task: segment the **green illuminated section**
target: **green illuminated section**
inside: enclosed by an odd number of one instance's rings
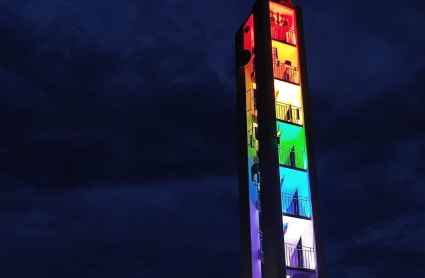
[[[279,165],[287,167],[306,171],[307,169],[306,139],[304,126],[299,126],[285,123],[277,121],[277,128],[279,135],[280,133],[278,150],[279,158]]]
[[[280,146],[288,147],[292,148],[293,147],[298,150],[304,151],[305,153],[306,149],[306,144],[305,129],[303,125],[302,127],[294,125],[281,122],[277,122],[277,130],[281,132],[280,137]]]

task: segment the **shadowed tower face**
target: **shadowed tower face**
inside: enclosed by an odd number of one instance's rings
[[[311,120],[305,51],[301,8],[289,1],[276,1],[258,0],[254,5],[252,13],[235,35],[238,129],[239,184],[242,278],[322,278],[326,277],[320,219]]]

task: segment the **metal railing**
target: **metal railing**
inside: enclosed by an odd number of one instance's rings
[[[306,170],[306,165],[304,161],[305,156],[305,152],[301,150],[299,150],[292,148],[283,146],[279,146],[278,149],[279,160],[279,164],[282,165],[291,167],[299,169]]]
[[[291,194],[283,193],[282,194],[282,212],[286,214],[289,214],[303,217],[310,218],[311,216],[310,201],[308,197],[305,197]]]
[[[261,205],[260,201],[256,200],[256,204],[255,204],[257,211],[259,211],[261,214]]]
[[[290,66],[283,63],[279,60],[274,60],[273,62],[273,66],[274,78],[276,78],[284,81],[289,82],[296,84],[298,84],[298,69],[295,67]]]
[[[294,30],[291,30],[285,31],[285,29],[281,27],[277,26],[275,27],[271,27],[271,33],[272,39],[289,44],[294,46],[296,45],[295,38],[295,34]]]
[[[300,107],[292,106],[293,105],[277,102],[276,103],[276,119],[279,120],[289,122],[296,124],[301,124],[301,109]]]
[[[258,251],[259,251],[259,256],[262,263],[264,263],[264,258],[263,243],[263,233],[259,228],[258,231],[260,239],[260,247]]]
[[[248,132],[247,142],[249,147],[254,148],[254,144],[253,129],[251,128]]]
[[[303,246],[299,246],[290,244],[285,244],[285,256],[286,266],[297,268],[309,269],[313,270],[315,265],[314,252],[313,248]]]
[[[249,95],[247,103],[247,109],[246,111],[248,112],[252,110],[252,102],[253,100],[252,93],[251,89],[249,89],[245,92]]]

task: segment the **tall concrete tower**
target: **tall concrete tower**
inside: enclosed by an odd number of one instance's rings
[[[315,161],[313,144],[311,114],[301,7],[293,5],[292,0],[280,1],[257,0],[253,7],[253,11],[239,29],[235,36],[236,60],[238,147],[239,167],[239,188],[242,278],[326,278],[319,205]]]

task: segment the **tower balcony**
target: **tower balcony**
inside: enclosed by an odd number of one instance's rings
[[[296,194],[292,194],[282,193],[282,210],[283,214],[292,215],[304,218],[306,218],[310,219],[311,217],[311,206],[310,201],[308,197],[299,196]]]
[[[299,126],[302,126],[301,114],[302,108],[289,104],[278,102],[275,103],[276,111],[276,119],[283,122],[292,123]],[[256,122],[258,113],[257,106],[257,100],[253,98],[254,107],[253,114],[253,118]]]
[[[282,121],[292,123],[297,125],[301,125],[301,109],[300,107],[292,106],[291,104],[287,104],[279,102],[276,102],[276,119]]]
[[[260,241],[260,247],[258,251],[259,251],[259,256],[261,263],[264,263],[264,259],[263,242],[263,233],[259,228],[258,230]]]
[[[283,146],[279,146],[278,149],[279,163],[280,165],[296,169],[305,171],[307,170],[307,166],[305,160],[305,152],[302,150],[298,150],[293,147],[292,148]]]
[[[295,34],[294,30],[290,29],[291,30],[286,30],[286,29],[279,26],[273,26],[275,27],[271,27],[271,35],[272,39],[280,42],[288,44],[294,46],[296,45],[295,38]]]
[[[285,260],[286,266],[299,269],[311,270],[315,270],[315,261],[314,252],[313,248],[309,247],[302,246],[289,244],[285,244]]]
[[[299,84],[298,75],[298,68],[291,66],[291,62],[286,60],[283,64],[280,60],[274,60],[273,62],[273,66],[274,78],[278,79],[279,80],[291,83],[297,85]]]

